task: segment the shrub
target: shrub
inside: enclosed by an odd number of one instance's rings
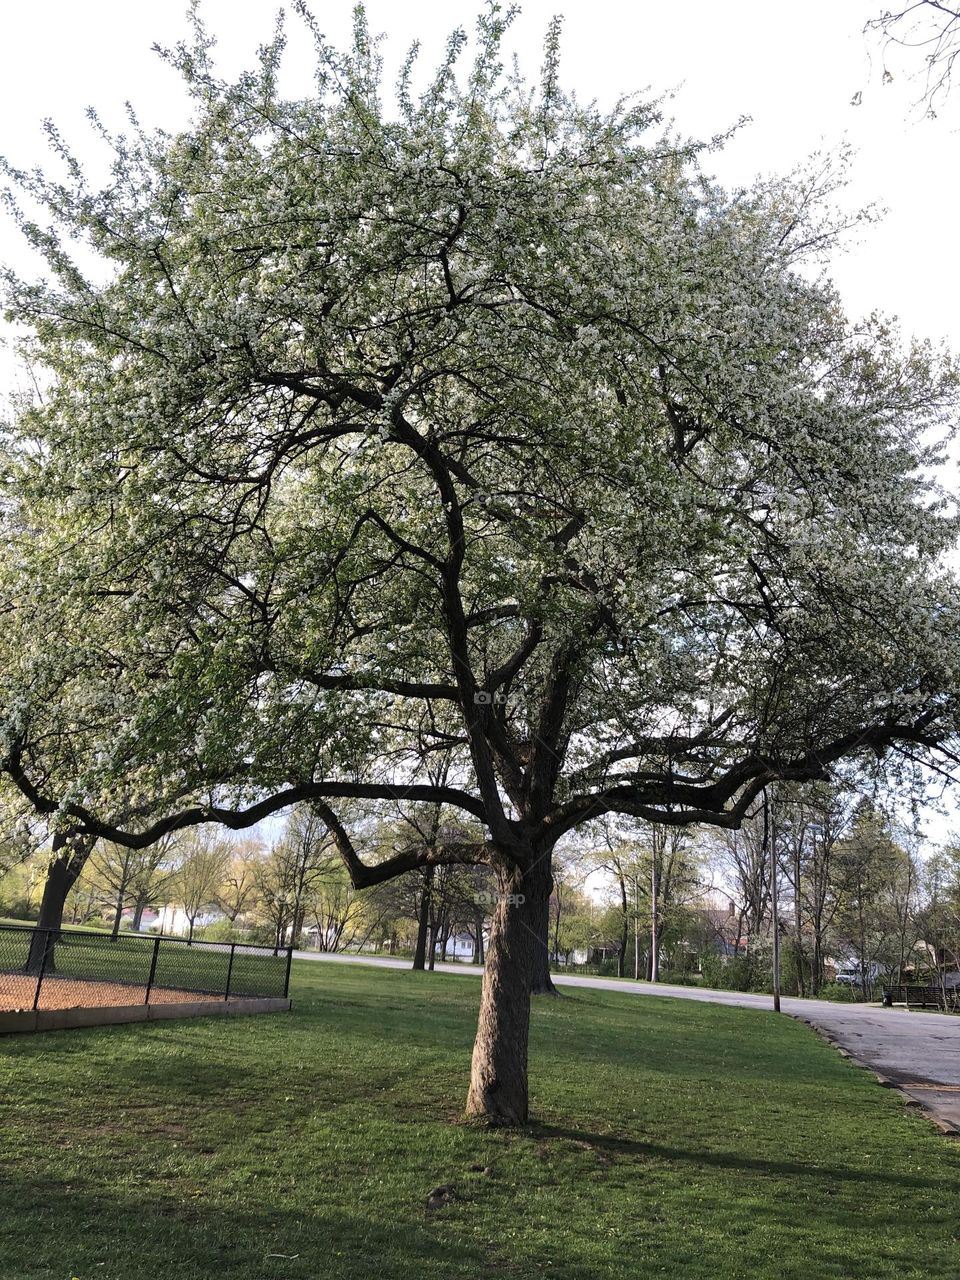
[[[7,899],[0,900],[0,915],[13,920],[22,921],[26,923],[35,923],[37,916],[37,909],[36,904],[32,904],[24,895],[17,895]]]
[[[660,981],[667,984],[676,985],[699,986],[705,984],[702,976],[688,969],[663,969],[660,974]]]
[[[225,943],[240,943],[253,941],[253,930],[240,928],[225,919],[213,922],[196,930],[194,936],[195,940]],[[272,943],[273,939],[272,930],[268,930],[270,936],[268,941]]]
[[[770,989],[770,975],[765,964],[755,956],[751,955],[725,958],[714,954],[703,956],[701,964],[704,985],[718,989],[747,992],[752,991],[764,992]]]
[[[862,1001],[862,993],[857,985],[848,983],[826,982],[820,987],[818,998],[830,1001],[852,1003]]]

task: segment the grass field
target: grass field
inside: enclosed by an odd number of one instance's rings
[[[572,1280],[666,1276],[694,1280],[741,1277],[954,1280],[960,1275],[960,1146],[953,1145],[799,1023],[759,1011],[582,990],[536,1004],[532,1043],[532,1103],[538,1122],[522,1133],[491,1133],[459,1122],[480,987],[476,979],[302,962],[295,967],[294,1014],[72,1031],[0,1040],[0,1277],[4,1280],[153,1280],[160,1274],[183,1280],[417,1280],[421,1277],[551,1277]],[[453,1198],[434,1211],[426,1202],[436,1185],[451,1187]]]

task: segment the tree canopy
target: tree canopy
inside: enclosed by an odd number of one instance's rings
[[[256,69],[230,84],[217,78],[207,32],[164,54],[182,74],[195,109],[189,130],[102,135],[114,154],[111,182],[95,190],[52,126],[59,176],[9,169],[25,236],[48,262],[44,279],[6,275],[7,313],[25,328],[39,393],[18,407],[6,429],[0,765],[12,785],[52,821],[133,846],[202,820],[241,828],[296,801],[311,801],[333,832],[354,883],[361,886],[434,861],[484,860],[545,910],[551,848],[567,832],[609,811],[667,824],[737,825],[772,779],[817,780],[851,753],[950,755],[957,727],[958,595],[942,556],[956,541],[956,510],[933,478],[955,405],[955,369],[928,345],[905,346],[880,318],[850,323],[819,265],[837,238],[830,165],[727,194],[703,174],[702,147],[672,137],[654,104],[625,99],[606,112],[560,88],[557,25],[550,27],[539,84],[502,72],[505,18],[494,4],[479,19],[474,63],[461,72],[466,35],[455,31],[438,73],[418,92],[414,53],[405,62],[393,110],[384,105],[377,45],[358,10],[353,50],[334,52],[300,10],[317,52],[316,94],[287,101],[277,87],[285,33],[263,48]],[[364,863],[337,814],[342,800],[442,802],[482,834]],[[429,781],[429,761],[441,751],[453,762],[442,786]]]

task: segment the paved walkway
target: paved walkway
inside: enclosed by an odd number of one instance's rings
[[[861,1064],[869,1068],[921,1105],[943,1131],[960,1135],[960,1017],[869,1005],[847,1004],[784,997],[782,1011],[814,1026]],[[640,983],[575,975],[553,975],[557,985],[610,990],[636,996],[660,996],[771,1010],[771,996],[662,984]],[[408,969],[411,961],[382,957],[296,952],[297,959]],[[468,964],[437,964],[438,971],[478,977],[483,969]]]

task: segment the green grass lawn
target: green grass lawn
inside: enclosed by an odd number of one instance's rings
[[[538,1122],[522,1133],[489,1132],[460,1122],[479,992],[476,978],[300,962],[295,968],[293,1015],[126,1026],[0,1039],[0,1279],[84,1280],[418,1280],[422,1277],[690,1278],[951,1278],[960,1277],[960,1146],[952,1144],[798,1022],[758,1011],[582,989],[536,1003],[532,1040],[532,1105]],[[453,1188],[451,1202],[430,1212],[427,1197],[438,1183]]]

